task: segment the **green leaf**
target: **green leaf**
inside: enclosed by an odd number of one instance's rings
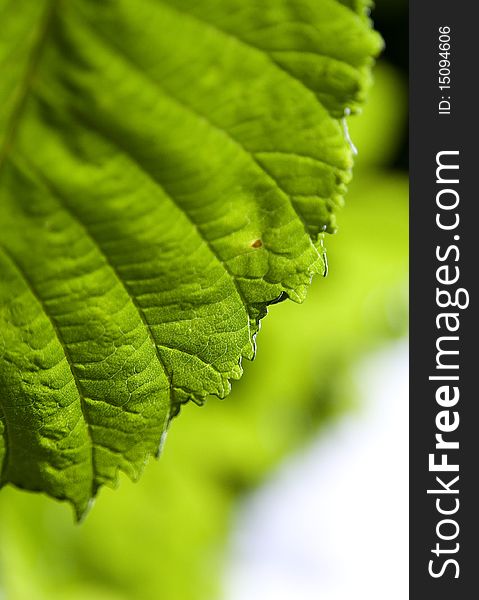
[[[267,305],[287,297],[302,302],[312,276],[325,268],[317,239],[322,230],[335,231],[334,209],[341,204],[353,163],[341,120],[346,108],[354,111],[368,84],[370,63],[382,44],[357,3],[328,0],[85,0],[0,0],[0,19],[2,23],[0,102],[0,443],[1,485],[8,483],[70,501],[80,517],[102,484],[115,484],[120,469],[136,480],[150,454],[157,453],[170,419],[188,399],[201,403],[209,393],[224,397],[241,373],[241,358],[254,358],[254,339]]]

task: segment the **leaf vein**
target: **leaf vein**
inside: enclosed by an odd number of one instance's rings
[[[86,406],[79,378],[77,376],[73,360],[69,353],[68,346],[63,338],[62,334],[53,317],[50,313],[44,301],[30,277],[10,252],[1,244],[0,249],[8,259],[25,282],[41,308],[50,323],[55,334],[62,348],[77,390],[79,397],[81,411],[85,422],[86,428],[90,441],[90,457],[91,479],[90,484],[91,490],[93,494],[94,470],[93,448],[94,444],[90,423],[88,419]]]

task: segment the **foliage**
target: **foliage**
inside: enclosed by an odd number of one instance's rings
[[[157,454],[170,419],[189,398],[200,403],[211,393],[223,398],[242,371],[241,358],[252,358],[258,325],[267,305],[286,298],[302,302],[313,274],[324,271],[320,240],[323,231],[335,231],[335,209],[341,204],[352,166],[351,152],[340,119],[362,101],[372,59],[382,43],[368,23],[363,2],[330,0],[115,0],[0,1],[2,32],[0,59],[2,63],[0,138],[0,345],[0,449],[1,485],[9,483],[71,501],[80,517],[101,485],[117,483],[119,469],[136,480],[150,454]]]

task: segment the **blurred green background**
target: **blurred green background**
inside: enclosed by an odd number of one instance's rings
[[[246,364],[243,379],[234,384],[233,392],[224,402],[212,397],[203,408],[188,404],[172,424],[161,460],[150,462],[140,482],[135,485],[123,477],[118,490],[103,490],[83,524],[75,525],[70,508],[42,496],[7,488],[0,495],[0,598],[11,600],[221,600],[221,580],[235,507],[245,493],[257,486],[278,462],[347,411],[357,410],[350,369],[362,355],[389,339],[407,334],[408,192],[405,155],[407,95],[403,59],[394,40],[375,70],[375,85],[362,115],[351,119],[348,127],[359,154],[345,209],[338,215],[339,233],[325,238],[330,270],[327,279],[315,279],[307,301],[301,306],[288,302],[271,307],[257,340],[259,350],[255,362]],[[404,3],[391,3],[389,11],[378,6],[379,28],[388,41],[388,34]]]

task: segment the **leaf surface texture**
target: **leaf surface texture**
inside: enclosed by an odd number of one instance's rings
[[[0,0],[2,77],[0,81],[0,445],[1,485],[8,483],[70,501],[80,517],[102,484],[115,484],[120,469],[136,480],[149,456],[158,452],[169,421],[187,399],[201,403],[210,393],[224,397],[241,373],[241,359],[254,357],[254,340],[267,305],[280,299],[303,300],[312,276],[325,268],[317,237],[336,228],[335,209],[340,205],[351,174],[352,158],[341,121],[346,108],[355,111],[369,82],[371,61],[381,44],[364,13],[364,3],[332,0],[52,0]]]

